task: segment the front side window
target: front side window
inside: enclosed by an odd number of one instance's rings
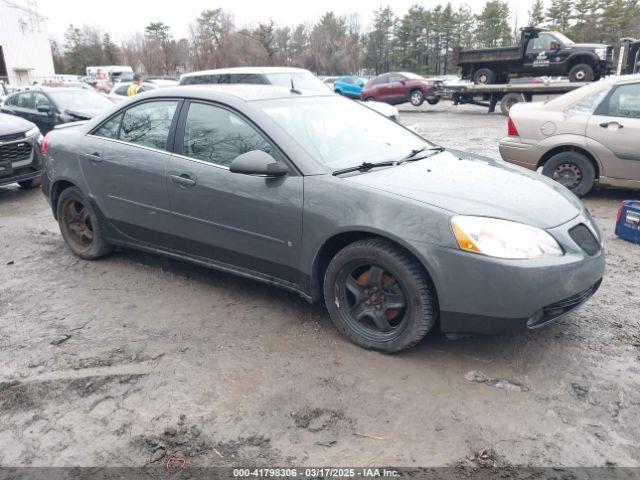
[[[123,96],[127,96],[127,92],[130,85],[131,84],[125,84],[127,85],[123,85],[115,89],[114,93],[117,95]]]
[[[189,157],[228,167],[237,156],[255,150],[262,150],[278,159],[278,154],[269,142],[251,125],[235,114],[225,109],[211,105],[194,103],[190,106],[186,121],[183,145],[183,154]]]
[[[606,115],[618,117],[640,118],[640,84],[630,84],[620,86],[615,90],[609,99],[606,106]]]
[[[43,94],[39,92],[36,92],[32,95],[34,95],[34,108],[37,109],[41,107],[46,107],[50,109],[52,108],[52,105],[49,99]]]
[[[527,51],[543,51],[550,50],[552,42],[558,43],[558,40],[552,35],[548,33],[541,33],[537,38],[530,40],[528,46]]]
[[[100,126],[93,134],[101,137],[113,139],[118,139],[120,127],[123,116],[122,113],[112,118]]]
[[[171,124],[179,101],[154,101],[137,105],[125,111],[120,129],[119,139],[126,142],[162,150],[166,150]]]
[[[404,76],[400,75],[393,75],[389,76],[389,83],[395,83],[400,82],[407,79]]]

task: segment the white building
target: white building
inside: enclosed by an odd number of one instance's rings
[[[36,11],[35,0],[0,0],[0,79],[14,86],[30,85],[34,82],[39,82],[54,75],[54,67],[52,54],[46,27],[46,19]]]

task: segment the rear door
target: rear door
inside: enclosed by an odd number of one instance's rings
[[[269,178],[231,173],[228,167],[238,155],[254,150],[262,150],[285,162],[283,155],[248,119],[222,105],[193,102],[184,106],[176,138],[176,155],[171,158],[167,178],[171,211],[174,215],[174,235],[179,238],[179,249],[188,254],[213,260],[281,279],[294,284],[300,282],[298,269],[302,224],[303,192],[303,178],[292,169],[290,175],[278,178]]]
[[[8,102],[3,106],[2,111],[18,116],[27,120],[32,121],[33,115],[33,92],[29,91],[21,92],[10,98]]]
[[[603,170],[602,175],[613,178],[640,181],[640,82],[615,86],[589,120],[587,131],[587,140],[594,151],[599,152]]]
[[[172,248],[169,207],[166,183],[166,171],[171,155],[168,150],[173,141],[174,126],[182,101],[175,99],[158,99],[137,103],[112,117],[86,136],[79,152],[81,167],[90,189],[90,194],[98,204],[102,212],[124,236],[137,242],[168,248]]]

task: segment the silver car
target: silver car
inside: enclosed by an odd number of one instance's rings
[[[640,189],[640,75],[611,78],[594,83],[544,103],[518,103],[510,111],[508,136],[500,141],[500,152],[504,160],[532,170],[542,169],[543,174],[554,179],[579,196],[585,196],[596,183],[609,186]]]
[[[69,248],[84,260],[106,256],[115,246],[139,249],[181,259],[286,288],[313,302],[323,299],[333,322],[350,340],[366,348],[395,352],[416,344],[437,322],[445,332],[493,332],[522,328],[537,328],[573,310],[597,291],[604,273],[604,256],[597,227],[579,200],[564,188],[543,177],[497,162],[436,146],[415,133],[360,104],[331,93],[302,93],[272,86],[248,86],[163,88],[132,97],[108,114],[82,125],[52,131],[45,139],[43,189]]]

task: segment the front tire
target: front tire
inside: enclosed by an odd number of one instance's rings
[[[424,270],[417,261],[391,242],[383,239],[366,239],[354,243],[341,250],[331,261],[324,276],[324,298],[332,321],[338,330],[352,342],[362,347],[389,353],[397,352],[412,347],[420,341],[434,325],[437,309],[434,291]]]
[[[73,253],[80,258],[87,260],[94,260],[109,254],[113,249],[105,240],[101,223],[89,201],[77,187],[71,187],[64,190],[59,197],[57,205],[57,216],[62,236]]]
[[[595,76],[593,68],[587,64],[578,64],[572,67],[568,75],[570,82],[590,82],[594,80]]]
[[[588,194],[595,184],[595,168],[589,159],[583,154],[576,152],[562,152],[550,158],[545,164],[542,171],[544,175],[558,182],[570,190],[578,197],[582,197]]]
[[[409,99],[410,103],[415,107],[417,107],[421,106],[424,102],[425,98],[423,92],[420,90],[414,90],[410,92]]]

